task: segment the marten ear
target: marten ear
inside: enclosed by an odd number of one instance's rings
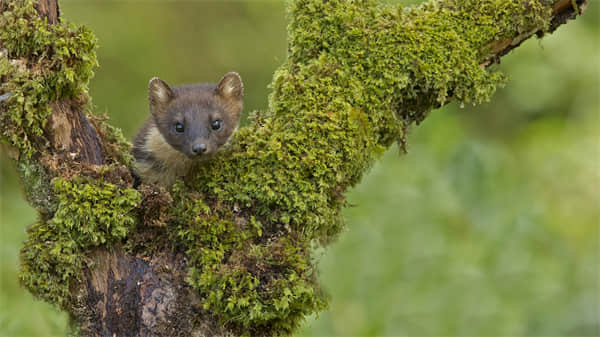
[[[223,99],[227,101],[241,101],[243,98],[243,85],[242,80],[239,74],[235,72],[232,72],[225,74],[218,84],[214,92]]]
[[[170,102],[175,96],[173,91],[166,82],[157,77],[155,77],[150,80],[149,85],[149,91],[148,93],[149,97],[150,105],[152,107],[162,106]]]
[[[240,75],[234,72],[230,72],[225,75],[224,76],[217,85],[215,90],[215,94],[227,112],[228,120],[231,125],[237,125],[239,121],[243,107],[243,85]]]

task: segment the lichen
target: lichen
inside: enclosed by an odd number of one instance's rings
[[[140,194],[136,190],[124,188],[100,181],[91,181],[81,178],[72,181],[56,178],[53,183],[53,191],[55,199],[55,211],[51,217],[39,219],[37,223],[28,228],[28,237],[21,251],[21,270],[19,276],[22,284],[35,296],[63,308],[70,302],[70,284],[73,279],[79,279],[86,250],[102,245],[109,246],[124,239],[136,224],[134,210],[140,199]]]
[[[65,98],[75,98],[86,94],[88,82],[93,75],[92,69],[97,65],[95,52],[96,42],[94,35],[86,28],[63,24],[50,26],[40,18],[33,5],[34,0],[19,0],[15,1],[4,1],[0,5],[0,51],[3,55],[0,59],[0,93],[9,93],[13,95],[1,104],[5,110],[0,116],[0,141],[8,143],[18,149],[20,154],[31,158],[36,146],[38,151],[45,145],[44,130],[48,116],[51,112],[50,102]]]
[[[23,183],[25,198],[36,210],[42,214],[47,214],[52,207],[53,202],[52,197],[52,188],[50,185],[51,178],[47,171],[40,163],[25,157],[16,162],[16,168]]]

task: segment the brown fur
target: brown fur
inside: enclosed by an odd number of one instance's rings
[[[171,88],[163,81],[157,78],[151,80],[149,86],[150,116],[134,139],[133,155],[136,159],[135,171],[144,182],[167,186],[186,176],[194,161],[208,160],[226,143],[237,128],[243,105],[243,85],[238,73],[227,73],[218,84],[197,84]],[[214,121],[218,121],[219,129],[215,129]]]

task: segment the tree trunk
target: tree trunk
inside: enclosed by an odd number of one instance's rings
[[[86,87],[95,61],[93,37],[86,30],[69,28],[59,23],[59,7],[56,0],[18,1],[1,0],[0,37],[0,96],[0,113],[2,141],[8,143],[24,183],[27,200],[40,212],[40,220],[28,230],[29,237],[22,250],[21,282],[35,295],[70,313],[75,328],[81,336],[194,336],[275,335],[293,333],[305,316],[323,309],[326,301],[319,289],[310,255],[310,245],[326,245],[343,227],[340,214],[346,189],[359,182],[363,173],[393,141],[404,142],[405,129],[415,122],[420,122],[431,109],[455,100],[475,103],[489,99],[501,77],[487,67],[534,35],[541,37],[582,13],[588,0],[522,1],[478,7],[478,1],[436,1],[415,9],[402,9],[369,1],[338,1],[298,0],[291,7],[289,58],[276,74],[269,112],[254,115],[254,124],[238,131],[230,147],[207,166],[198,167],[197,174],[168,189],[134,183],[129,146],[104,120],[90,114]],[[34,34],[44,27],[48,34]]]

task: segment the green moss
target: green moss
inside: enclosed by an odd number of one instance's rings
[[[330,242],[344,228],[341,214],[345,191],[359,182],[362,176],[394,141],[404,139],[404,132],[412,123],[421,121],[431,109],[451,101],[477,104],[488,100],[505,78],[499,71],[481,66],[487,59],[494,41],[501,41],[535,29],[546,29],[552,7],[528,0],[518,1],[480,0],[430,2],[418,7],[407,9],[370,0],[290,1],[289,50],[288,60],[274,75],[268,112],[255,115],[254,124],[237,131],[230,147],[214,160],[197,168],[197,174],[190,184],[210,200],[220,200],[210,207],[211,217],[202,220],[198,233],[183,242],[191,256],[199,254],[201,269],[191,271],[191,283],[208,299],[207,306],[226,321],[273,326],[275,333],[291,331],[274,322],[297,322],[274,305],[270,308],[261,307],[261,317],[254,316],[253,305],[270,302],[274,293],[279,302],[289,290],[294,304],[302,314],[322,308],[314,283],[302,270],[312,275],[313,264],[288,261],[286,253],[278,257],[286,267],[279,275],[303,275],[282,286],[286,291],[278,293],[272,279],[259,279],[246,267],[269,258],[267,252],[284,237],[288,238],[285,244],[295,248],[284,251],[307,257],[310,244]],[[243,214],[251,214],[261,221],[262,237],[251,239],[236,238],[234,222],[226,210],[237,209]],[[224,232],[205,241],[201,238],[215,229],[213,223]],[[254,291],[262,287],[268,288],[269,292]],[[226,247],[206,251],[210,247]]]
[[[83,27],[61,24],[51,26],[39,17],[33,5],[33,0],[4,1],[0,6],[0,46],[5,49],[0,51],[4,56],[0,58],[0,93],[12,93],[12,97],[2,103],[4,111],[0,115],[0,141],[10,143],[28,158],[32,155],[36,146],[40,148],[44,146],[44,127],[51,110],[48,104],[56,100],[66,98],[78,98],[85,94],[89,80],[94,75],[92,70],[97,64],[95,52],[96,44],[95,38],[91,32]]]
[[[199,195],[190,193],[181,185],[177,185],[174,190],[175,200],[174,212],[177,225],[174,232],[174,241],[180,246],[185,247],[190,262],[189,283],[199,291],[204,308],[216,315],[218,320],[241,332],[245,332],[251,335],[266,335],[276,331],[289,333],[299,326],[305,316],[325,308],[325,300],[317,285],[314,273],[314,267],[311,263],[308,248],[288,237],[266,238],[262,236],[263,224],[252,216],[249,220],[227,211],[217,212],[210,209]]]
[[[117,241],[125,238],[136,222],[135,217],[130,213],[137,205],[140,199],[140,194],[136,190],[119,187],[112,184],[100,182],[88,182],[84,180],[72,182],[57,178],[54,184],[54,192],[59,203],[58,208],[51,221],[52,226],[66,230],[70,232],[70,237],[83,247],[94,246]]]
[[[68,181],[58,178],[53,182],[53,191],[55,198],[55,210],[52,217],[40,219],[37,223],[28,228],[28,237],[21,251],[21,265],[20,280],[34,295],[60,307],[65,307],[70,300],[69,286],[72,280],[79,278],[86,249],[103,245],[110,245],[123,240],[135,225],[136,220],[132,211],[138,204],[140,196],[136,190],[123,188],[105,182],[84,180]]]
[[[38,222],[27,229],[28,238],[25,242],[20,252],[21,266],[19,278],[22,285],[27,288],[36,297],[44,300],[61,308],[66,308],[70,300],[69,286],[73,278],[79,278],[83,257],[81,249],[74,240],[68,237],[68,233],[61,232],[61,230],[52,227],[43,222]]]
[[[124,136],[121,129],[108,124],[105,120],[101,120],[97,125],[101,135],[103,136],[104,153],[107,157],[105,161],[107,162],[120,163],[128,167],[133,167],[135,159],[131,153],[132,145]]]
[[[241,331],[251,332],[250,335],[264,335],[274,331],[288,334],[298,328],[306,316],[324,309],[326,305],[325,299],[318,289],[307,249],[297,248],[297,243],[286,237],[269,240],[266,244],[249,244],[243,249],[233,251],[223,265],[214,264],[191,284],[197,286],[206,297],[205,308],[219,313],[221,320],[234,322],[239,326]]]

